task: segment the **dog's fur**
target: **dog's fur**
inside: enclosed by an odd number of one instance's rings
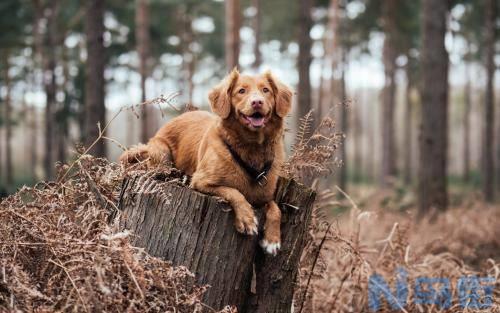
[[[171,161],[179,169],[192,176],[191,185],[196,190],[221,197],[230,203],[235,213],[235,227],[240,233],[257,234],[258,224],[252,206],[265,206],[264,239],[260,242],[266,252],[276,254],[280,247],[280,225],[281,215],[280,210],[273,200],[280,167],[284,159],[283,133],[284,129],[283,120],[291,109],[292,91],[276,79],[268,72],[258,76],[241,75],[234,69],[224,80],[209,93],[209,99],[212,111],[216,114],[200,111],[187,112],[172,120],[160,129],[147,145],[142,145],[127,151],[120,158],[123,163],[130,163],[146,160],[153,164]],[[240,156],[243,161],[260,170],[265,162],[273,160],[272,166],[267,175],[267,184],[261,186],[254,181],[234,158],[227,145]],[[262,113],[263,119],[249,117],[256,112]]]

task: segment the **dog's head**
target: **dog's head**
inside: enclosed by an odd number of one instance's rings
[[[292,91],[285,85],[276,79],[269,71],[261,75],[252,76],[248,75],[241,75],[235,68],[224,80],[209,93],[209,99],[212,111],[224,119],[232,118],[237,120],[242,125],[250,130],[255,131],[265,128],[268,123],[277,118],[282,119],[291,111]]]

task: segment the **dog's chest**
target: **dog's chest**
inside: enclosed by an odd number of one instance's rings
[[[277,182],[277,174],[273,169],[266,175],[266,179],[260,182],[260,184],[252,178],[241,168],[235,167],[234,175],[226,176],[225,184],[240,191],[249,203],[257,207],[261,206],[273,200]]]

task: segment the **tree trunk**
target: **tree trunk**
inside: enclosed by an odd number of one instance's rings
[[[5,173],[4,166],[3,158],[4,144],[3,140],[0,140],[0,197],[1,199],[4,186],[3,182],[3,173]],[[3,132],[4,134],[3,128],[5,121],[4,122],[5,117],[5,113],[2,106],[0,106],[0,139],[3,137]],[[0,104],[2,101],[2,95],[0,92]]]
[[[264,255],[258,245],[258,238],[239,234],[233,226],[233,214],[230,207],[216,198],[199,193],[174,182],[165,182],[165,177],[158,176],[154,178],[134,175],[124,180],[118,208],[122,211],[121,224],[123,228],[131,230],[134,234],[133,244],[146,249],[150,254],[171,261],[175,265],[184,265],[197,276],[194,278],[198,284],[207,284],[211,286],[204,296],[204,303],[217,310],[221,309],[226,305],[236,305],[240,313],[249,312],[261,313],[290,312],[298,265],[311,216],[315,195],[313,191],[292,181],[285,179],[280,179],[275,197],[282,211],[282,249],[276,257]],[[255,210],[259,219],[263,218],[262,209]],[[253,275],[256,286],[252,287]],[[291,207],[298,206],[298,211]]]
[[[420,92],[422,101],[419,167],[418,175],[419,179],[418,201],[419,215],[424,216],[432,207],[441,210],[446,209],[448,204],[447,191],[447,152],[448,140],[447,136],[448,122],[447,110],[448,104],[448,54],[445,48],[444,39],[445,41],[447,15],[449,10],[447,1],[422,0],[422,44],[421,55],[422,83]]]
[[[44,166],[46,179],[50,179],[53,178],[54,172],[54,129],[55,123],[56,87],[56,76],[55,72],[56,64],[56,56],[54,50],[56,47],[57,42],[56,38],[58,31],[57,26],[57,22],[60,5],[59,1],[52,1],[48,9],[47,24],[47,29],[45,45],[42,49],[43,58],[42,59],[44,69],[43,82],[46,95],[45,120],[45,143]],[[49,53],[45,53],[45,49],[51,49]]]
[[[194,34],[192,27],[192,21],[191,4],[186,4],[182,6],[181,14],[182,18],[181,22],[183,27],[180,27],[181,33],[182,43],[181,47],[182,47],[183,62],[182,66],[183,76],[187,90],[187,96],[186,103],[193,105],[193,96],[194,88],[193,77],[195,70],[196,58],[195,53],[192,48],[192,43],[195,41]]]
[[[262,62],[261,53],[260,54],[261,32],[261,0],[252,0],[252,4],[256,11],[255,10],[255,15],[252,20],[252,26],[254,33],[255,38],[254,49],[254,57],[255,57],[253,65],[254,69],[258,70]]]
[[[226,22],[225,31],[225,55],[227,70],[230,71],[235,67],[239,67],[239,63],[240,41],[239,34],[241,22],[240,9],[240,0],[225,0],[225,24]]]
[[[482,181],[484,197],[486,201],[491,202],[494,200],[494,161],[493,157],[494,129],[494,85],[495,65],[494,61],[495,49],[495,20],[496,16],[495,11],[496,7],[495,0],[487,0],[485,8],[485,64],[487,79],[485,98],[483,136],[483,156]]]
[[[404,141],[404,181],[406,185],[411,184],[412,178],[412,159],[413,153],[412,149],[413,127],[413,104],[411,94],[413,90],[413,84],[411,76],[409,64],[406,70],[406,76],[407,82],[405,98],[405,104]]]
[[[139,72],[141,79],[141,103],[145,103],[147,99],[146,90],[146,84],[148,76],[148,64],[150,40],[149,31],[149,13],[148,0],[136,0],[136,14],[135,18],[136,26],[136,34],[137,50],[139,58]],[[146,105],[142,105],[141,132],[141,141],[146,143],[152,134],[150,127],[149,107]]]
[[[342,60],[340,65],[341,67],[340,95],[341,100],[340,115],[340,129],[343,134],[346,135],[348,131],[348,116],[347,103],[345,103],[347,100],[347,95],[345,78],[346,64],[347,63],[346,56],[346,52],[343,48],[341,52],[342,57],[341,58]],[[342,190],[347,191],[347,153],[346,154],[347,148],[346,146],[347,142],[344,137],[339,148],[340,152],[340,157],[342,161],[342,165],[340,169],[339,178],[339,186]]]
[[[105,125],[105,86],[104,73],[106,56],[103,44],[103,40],[104,26],[103,22],[104,18],[104,0],[87,0],[87,9],[85,23],[85,29],[87,44],[87,57],[85,79],[85,125],[84,138],[85,146],[88,147],[100,136],[97,124],[98,122],[102,129]],[[106,155],[106,148],[104,140],[99,140],[90,151],[91,154],[102,157]]]
[[[334,73],[337,71],[340,63],[339,56],[339,23],[340,19],[339,0],[331,0],[328,9],[328,19],[323,41],[324,50],[323,65],[321,71],[330,70],[330,74],[329,79],[325,81],[322,74],[320,78],[319,91],[315,125],[318,125],[326,113],[330,111],[340,101],[342,96],[336,95],[336,82]]]
[[[37,112],[36,107],[33,105],[29,107],[29,116],[30,114],[29,123],[29,155],[30,163],[29,167],[32,181],[37,183],[38,179],[37,171],[38,159],[38,133]]]
[[[311,14],[312,4],[312,0],[299,0],[299,6],[298,41],[299,45],[298,68],[299,80],[297,94],[298,92],[297,124],[298,126],[298,121],[311,110],[311,89],[309,72],[312,59],[311,52],[312,40],[310,36],[310,30],[312,26],[312,19]]]
[[[469,63],[467,63],[466,68],[466,83],[464,91],[464,111],[463,120],[464,136],[463,159],[464,161],[463,166],[463,177],[465,182],[470,182],[470,125],[471,103],[471,81],[470,76]]]
[[[63,67],[63,82],[59,90],[65,94],[64,100],[58,103],[57,116],[57,124],[56,122],[57,130],[56,134],[57,150],[57,160],[64,163],[67,158],[69,130],[69,121],[68,121],[70,113],[70,103],[69,94],[71,79],[72,79],[69,73],[69,66],[70,58],[68,54],[69,52],[67,48],[63,47],[61,63]]]
[[[383,101],[382,108],[382,161],[380,182],[382,186],[387,186],[390,178],[396,175],[396,168],[395,163],[396,157],[395,142],[394,138],[395,134],[394,122],[395,100],[396,85],[395,80],[396,65],[395,62],[397,54],[395,48],[395,38],[397,29],[395,24],[397,0],[387,0],[383,2],[382,10],[383,12],[383,25],[385,36],[383,51],[383,58],[385,77],[385,84],[382,96]]]
[[[349,128],[350,135],[349,139],[352,143],[352,158],[353,162],[352,167],[352,180],[355,182],[360,182],[363,174],[363,170],[364,168],[367,174],[369,171],[369,167],[364,165],[363,158],[363,147],[362,136],[363,132],[361,124],[361,119],[359,107],[355,105],[351,108],[350,117],[350,124],[353,126]],[[361,100],[358,93],[356,100],[361,102]]]
[[[11,85],[9,73],[10,66],[9,61],[9,56],[8,51],[5,51],[3,57],[4,69],[4,83],[6,91],[4,102],[5,106],[4,112],[5,131],[5,162],[6,184],[7,189],[11,189],[13,182],[13,175],[12,152],[12,124],[11,109],[12,111],[11,102]]]

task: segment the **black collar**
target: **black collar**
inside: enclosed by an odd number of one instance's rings
[[[261,169],[257,169],[245,162],[231,146],[227,141],[223,140],[227,148],[231,154],[233,158],[238,164],[242,168],[243,168],[249,177],[255,182],[262,186],[266,185],[267,181],[267,176],[271,168],[272,168],[273,160],[266,161]]]

